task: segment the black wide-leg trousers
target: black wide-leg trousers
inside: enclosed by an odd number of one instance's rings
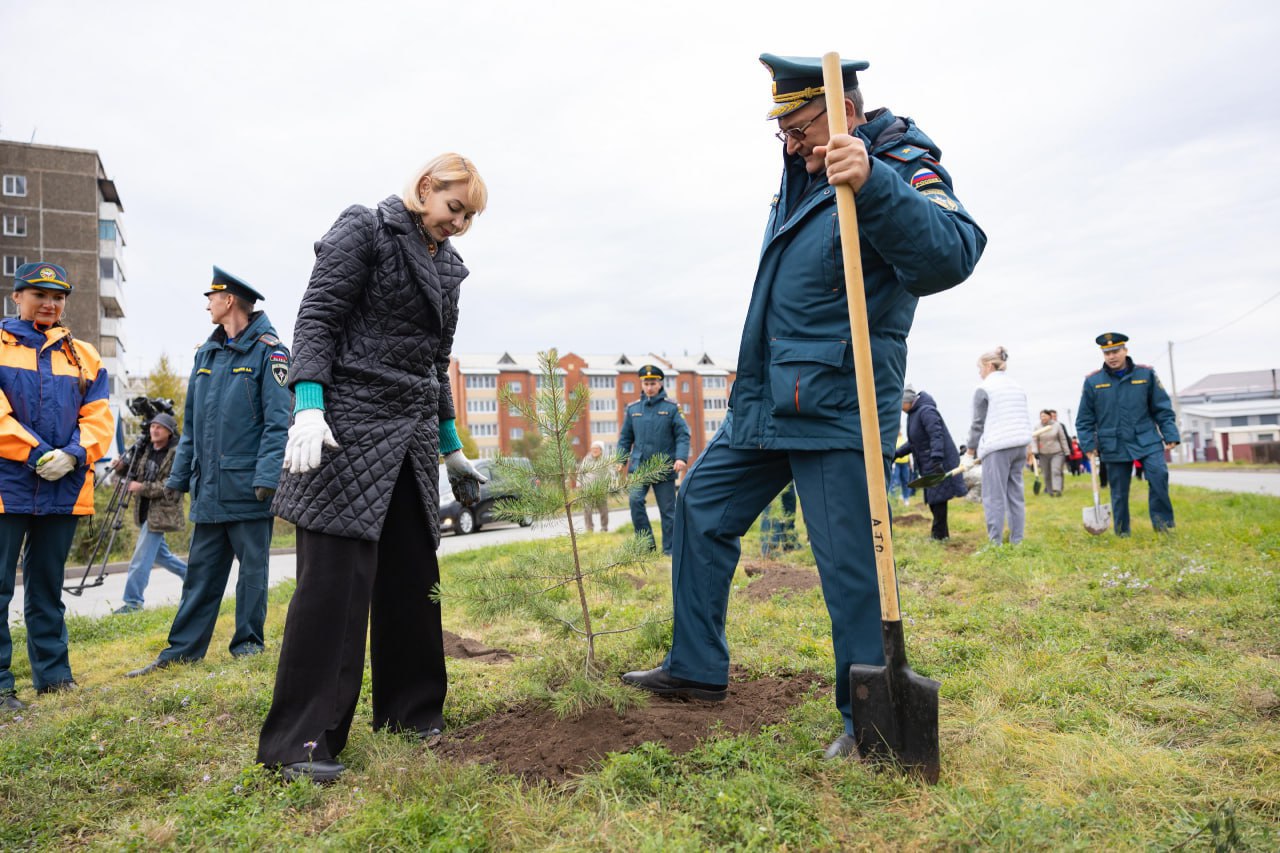
[[[362,683],[366,630],[370,638],[373,728],[420,732],[443,727],[442,711],[447,688],[440,606],[430,600],[430,590],[439,580],[439,566],[410,465],[406,461],[397,479],[380,540],[370,541],[297,529],[297,586],[288,610],[272,703],[259,738],[258,761],[267,766],[336,758],[346,744]]]

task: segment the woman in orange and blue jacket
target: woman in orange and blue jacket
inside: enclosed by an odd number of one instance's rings
[[[16,270],[13,297],[19,316],[0,321],[0,610],[6,612],[14,591],[18,558],[23,553],[24,601],[28,653],[34,686],[38,694],[75,688],[69,663],[62,591],[65,567],[79,516],[93,514],[93,465],[110,446],[113,421],[108,404],[108,381],[99,355],[93,347],[76,339],[60,322],[71,288],[63,267],[39,261]],[[21,710],[11,669],[12,643],[7,621],[0,625],[0,710]]]

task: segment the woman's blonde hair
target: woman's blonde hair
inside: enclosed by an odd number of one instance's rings
[[[425,191],[439,191],[458,183],[466,183],[466,205],[478,214],[487,207],[487,187],[472,162],[458,154],[450,152],[435,157],[416,171],[407,184],[402,194],[402,200],[408,210],[418,214],[425,212],[425,204],[423,198]],[[469,218],[458,233],[463,234],[471,227]]]
[[[991,364],[995,370],[1005,370],[1009,356],[1007,350],[1002,346],[998,345],[994,350],[982,354],[979,358],[979,365],[987,364]]]

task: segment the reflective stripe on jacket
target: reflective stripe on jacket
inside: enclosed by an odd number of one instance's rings
[[[0,513],[48,515],[93,515],[93,464],[105,454],[113,437],[113,418],[108,405],[108,379],[97,350],[86,342],[70,340],[69,330],[60,326],[38,331],[31,322],[9,317],[0,324]],[[36,464],[43,455],[58,448],[76,458],[77,467],[59,480],[50,482],[36,476]],[[81,392],[81,378],[87,383]]]

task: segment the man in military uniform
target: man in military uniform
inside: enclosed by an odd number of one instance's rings
[[[842,70],[847,122],[845,133],[829,134],[820,58],[761,56],[773,80],[774,105],[767,118],[777,120],[784,167],[781,188],[773,200],[744,329],[729,412],[721,427],[685,477],[677,504],[673,564],[674,624],[672,650],[659,668],[625,674],[623,682],[662,695],[718,701],[726,697],[729,657],[724,625],[742,537],[764,507],[794,478],[831,618],[836,667],[835,699],[846,731],[827,750],[828,758],[850,755],[855,745],[848,676],[851,663],[883,665],[881,620],[846,294],[833,185],[845,184],[855,191],[881,435],[866,437],[866,448],[889,469],[897,435],[909,333],[918,297],[952,288],[970,276],[987,238],[957,199],[937,146],[913,122],[881,109],[864,113],[856,72],[869,67],[867,62],[844,62]]]
[[[243,281],[215,267],[207,297],[210,316],[217,329],[197,351],[186,397],[184,428],[166,488],[192,494],[190,517],[195,524],[181,602],[168,638],[169,644],[155,661],[127,675],[144,675],[175,662],[196,661],[206,655],[234,557],[240,563],[236,594],[236,626],[229,652],[237,657],[260,653],[264,646],[269,551],[273,522],[271,502],[280,478],[292,406],[291,394],[287,388],[289,355],[264,312],[253,309],[263,296]]]
[[[1135,364],[1127,353],[1127,335],[1112,332],[1099,335],[1095,340],[1103,352],[1104,366],[1085,378],[1075,426],[1081,451],[1101,460],[1109,483],[1114,531],[1119,537],[1130,534],[1129,489],[1134,461],[1141,462],[1148,484],[1149,514],[1154,530],[1163,532],[1175,527],[1174,515],[1168,492],[1168,470],[1163,453],[1180,443],[1180,436],[1170,398],[1151,366]]]
[[[621,457],[629,457],[629,463],[623,463],[619,469],[634,471],[645,461],[660,454],[673,461],[673,471],[667,478],[651,485],[661,518],[663,554],[670,557],[672,550],[676,477],[685,471],[690,447],[690,432],[678,405],[667,399],[663,385],[664,373],[657,365],[647,364],[638,370],[643,397],[627,406],[617,448]],[[630,493],[630,509],[636,534],[648,538],[653,549],[653,534],[647,514],[646,501],[649,486],[637,486]]]

